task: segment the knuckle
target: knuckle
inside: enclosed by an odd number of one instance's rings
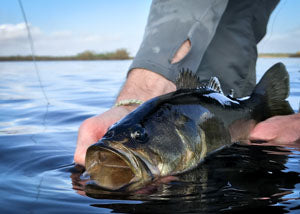
[[[95,125],[95,119],[93,118],[89,118],[85,120],[84,120],[80,126],[79,129],[79,131],[87,131],[92,129]]]

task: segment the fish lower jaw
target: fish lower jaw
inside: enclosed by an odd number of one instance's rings
[[[110,148],[104,147],[98,147],[92,149],[88,151],[87,155],[86,164],[86,170],[92,180],[99,186],[106,189],[111,190],[117,190],[121,189],[131,183],[136,181],[140,177],[137,173],[132,166],[131,162],[118,151]]]
[[[157,175],[157,170],[153,167],[148,162],[127,149],[123,149],[110,147],[106,146],[98,146],[88,150],[86,161],[86,170],[90,177],[94,182],[98,186],[107,190],[117,191],[120,190],[127,190],[131,191],[139,188],[153,180],[153,172]]]

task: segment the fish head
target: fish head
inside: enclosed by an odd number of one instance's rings
[[[135,152],[139,149],[133,149],[127,144],[138,143],[143,143],[147,140],[147,136],[142,127],[137,125],[133,127],[124,127],[124,125],[113,125],[103,137],[102,139],[95,144],[89,147],[86,154],[86,163],[85,161],[86,170],[90,176],[96,183],[97,185],[109,190],[116,190],[125,189],[127,190],[136,189],[140,186],[144,186],[148,182],[152,180],[153,176],[152,172],[142,158]]]
[[[89,147],[86,154],[86,163],[85,161],[86,170],[93,180],[100,186],[110,190],[129,189],[136,189],[140,186],[144,186],[144,184],[151,181],[157,173],[156,167],[149,162],[146,150],[151,139],[148,134],[147,128],[136,119],[137,115],[133,113],[127,116],[123,119],[110,127],[109,129],[102,139],[95,144]]]
[[[117,123],[112,126],[99,142],[89,147],[86,156],[86,169],[91,178],[100,186],[112,190],[126,189],[131,190],[137,189],[152,181],[155,178],[178,174],[191,168],[197,164],[201,155],[201,151],[207,152],[201,148],[202,132],[197,123],[185,115],[172,108],[172,105],[163,105],[158,109],[145,116],[141,120],[137,112],[133,112]]]

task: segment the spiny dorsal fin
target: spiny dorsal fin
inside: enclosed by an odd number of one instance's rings
[[[199,88],[203,86],[201,83],[199,79],[191,70],[187,69],[182,69],[177,79],[175,85],[176,83],[177,90],[180,89],[194,89]]]
[[[219,81],[217,77],[211,77],[207,85],[207,89],[208,88],[215,91],[219,93],[220,93],[224,94],[223,93],[220,82]]]

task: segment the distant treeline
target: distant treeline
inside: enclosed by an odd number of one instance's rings
[[[258,57],[271,57],[275,58],[286,57],[300,57],[300,50],[299,52],[293,53],[262,53],[258,54]]]
[[[85,51],[73,56],[35,56],[35,59],[39,61],[56,61],[61,60],[59,61],[68,60],[121,60],[132,59],[132,58],[129,53],[126,49],[116,49],[118,50],[112,52],[98,53],[89,50]],[[258,54],[258,57],[271,57],[275,58],[286,57],[300,57],[300,50],[299,52],[293,53],[262,53]],[[16,56],[0,56],[0,61],[31,61],[33,60],[31,55],[24,56],[18,55]]]
[[[132,59],[132,57],[130,57],[129,52],[125,49],[119,49],[117,50],[112,52],[98,53],[89,50],[85,51],[73,56],[35,56],[35,59],[39,61],[46,61],[67,60],[121,60]],[[31,55],[26,56],[22,56],[19,55],[15,56],[0,56],[0,61],[32,61],[33,59]]]

